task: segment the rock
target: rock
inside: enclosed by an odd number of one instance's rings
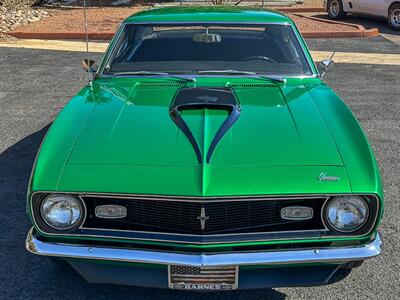
[[[20,23],[14,23],[14,24],[10,26],[11,31],[12,30],[21,25]]]
[[[13,40],[16,39],[8,35],[0,33],[0,41],[6,41]]]
[[[27,6],[22,5],[10,6],[13,2],[21,4],[21,0],[4,0],[4,6],[0,6],[0,33],[4,33],[14,29],[20,26],[26,25],[31,22],[35,22],[40,20],[45,17],[51,15],[44,10],[40,9],[33,9]],[[26,2],[29,0],[22,0],[22,2]]]

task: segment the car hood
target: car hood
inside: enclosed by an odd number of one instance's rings
[[[132,79],[119,79],[94,85],[93,96],[96,106],[82,128],[69,157],[67,165],[114,165],[184,167],[195,167],[199,165],[192,145],[182,131],[172,120],[169,111],[170,106],[177,92],[184,85],[175,81],[153,82],[137,82]],[[307,86],[287,85],[281,89],[274,84],[262,83],[258,80],[249,83],[233,82],[223,84],[232,88],[240,104],[240,117],[225,134],[217,145],[209,163],[203,161],[205,165],[226,167],[275,166],[342,166],[343,163],[326,124],[309,94]],[[218,129],[228,116],[228,112],[224,110],[204,109],[200,108],[182,112],[182,116],[197,142],[204,158]]]
[[[240,105],[240,116],[228,130],[217,145],[209,163],[205,158],[212,139],[228,115],[227,110],[197,109],[183,111],[182,115],[199,146],[203,160],[200,164],[192,146],[187,137],[170,117],[170,106],[178,91],[187,84],[169,80],[155,82],[148,79],[138,82],[133,79],[121,78],[116,80],[96,80],[91,93],[83,92],[63,111],[42,150],[32,189],[38,188],[52,190],[52,182],[56,183],[56,190],[78,192],[151,194],[201,196],[303,194],[344,193],[351,191],[350,181],[332,136],[309,92],[312,86],[286,83],[281,89],[274,84],[250,78],[244,82],[231,78],[229,82],[225,80],[208,78],[205,85],[199,77],[197,86],[219,87],[223,86],[232,88]],[[54,160],[59,161],[60,157],[55,156],[55,148],[46,146],[56,139],[64,120],[76,130],[72,120],[83,120],[80,116],[72,117],[76,109],[83,110],[89,106],[85,111],[86,117],[64,164],[56,181],[49,181],[47,176],[36,176],[55,170]],[[338,178],[338,180],[320,180],[321,173]],[[56,143],[58,151],[62,151],[62,142]],[[63,131],[63,136],[69,139],[71,135]],[[46,159],[49,163],[41,164],[42,159]]]

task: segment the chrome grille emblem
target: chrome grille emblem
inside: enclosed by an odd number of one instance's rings
[[[200,216],[197,216],[196,219],[200,221],[201,229],[202,230],[206,229],[205,228],[205,224],[207,220],[209,220],[210,217],[208,216],[206,216],[205,209],[204,207],[201,208],[201,212]]]

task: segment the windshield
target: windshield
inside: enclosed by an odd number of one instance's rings
[[[190,26],[186,24],[144,25],[126,24],[108,60],[103,74],[128,74],[149,75],[153,72],[162,72],[170,74],[246,74],[245,72],[278,76],[305,76],[313,74],[300,44],[290,25],[246,25],[242,24],[222,25],[203,24]]]

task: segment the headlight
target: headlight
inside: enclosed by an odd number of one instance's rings
[[[369,213],[369,209],[368,205],[364,199],[360,197],[351,195],[349,196],[341,196],[333,198],[329,203],[325,211],[327,221],[332,228],[337,231],[346,233],[353,232],[362,227],[365,223],[368,217]]]
[[[77,198],[71,195],[63,194],[53,194],[42,201],[40,210],[43,220],[51,227],[58,230],[66,230],[71,229],[81,222],[84,214],[83,203]]]

